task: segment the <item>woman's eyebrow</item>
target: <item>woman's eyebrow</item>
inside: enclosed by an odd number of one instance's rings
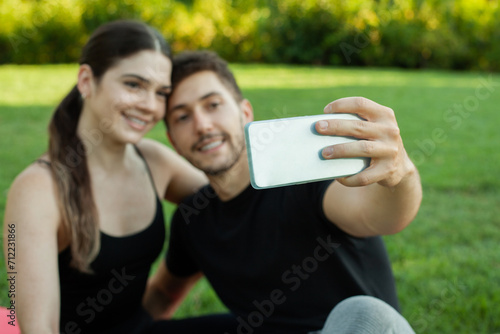
[[[122,78],[127,77],[132,77],[137,79],[147,85],[151,84],[151,81],[141,76],[136,74],[128,73],[129,74],[124,74],[121,76]],[[163,85],[162,84],[161,89],[169,90],[171,89],[171,85]]]
[[[130,74],[131,73],[127,74],[123,74],[121,77],[123,78],[124,77],[132,77],[137,79],[145,83],[150,83],[150,80],[147,79],[139,75],[135,74]]]

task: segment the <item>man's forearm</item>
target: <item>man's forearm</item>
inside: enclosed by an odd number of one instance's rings
[[[358,197],[362,199],[361,207],[365,213],[363,220],[370,225],[370,229],[376,234],[383,235],[396,233],[404,229],[415,217],[419,209],[422,198],[422,190],[419,173],[415,167],[401,180],[399,184],[393,187],[386,187],[379,184],[373,184],[369,186],[358,188],[363,193]]]

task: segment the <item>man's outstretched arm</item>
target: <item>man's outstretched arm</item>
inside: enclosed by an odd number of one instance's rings
[[[393,110],[362,97],[351,97],[334,101],[325,107],[325,113],[354,113],[367,121],[339,120],[320,121],[316,125],[316,129],[319,133],[327,135],[351,136],[362,140],[349,143],[336,145],[324,149],[322,153],[325,159],[360,157],[371,157],[370,167],[355,175],[338,179],[329,186],[323,200],[323,209],[328,219],[349,234],[360,237],[391,234],[401,231],[414,219],[419,209],[422,198],[421,182],[417,169],[408,156],[404,146]]]

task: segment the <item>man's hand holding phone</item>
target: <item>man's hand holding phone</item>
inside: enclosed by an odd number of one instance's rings
[[[370,166],[359,173],[349,176],[337,178],[337,181],[346,186],[364,186],[375,183],[388,187],[393,187],[399,184],[405,176],[411,174],[415,169],[405,150],[398,125],[393,110],[362,97],[350,97],[339,99],[329,103],[323,111],[328,114],[356,114],[367,121],[357,120],[331,119],[318,121],[315,125],[316,131],[322,135],[355,137],[360,140],[325,147],[322,152],[322,156],[326,159],[332,159],[362,157],[371,158]]]

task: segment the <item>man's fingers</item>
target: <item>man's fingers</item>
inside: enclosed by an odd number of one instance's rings
[[[322,154],[323,158],[327,159],[350,158],[362,157],[379,158],[392,156],[397,155],[397,151],[393,148],[380,142],[364,140],[350,142],[348,143],[338,144],[331,146],[326,147],[322,150]]]
[[[357,138],[362,139],[375,139],[381,136],[379,134],[384,132],[383,126],[377,123],[374,123],[361,120],[346,120],[333,119],[327,120],[318,121],[315,126],[316,130],[319,134],[325,135],[340,136],[348,136]]]
[[[351,176],[335,179],[337,181],[345,186],[352,187],[365,186],[381,181],[382,177],[378,175],[368,168],[361,172],[357,174]]]
[[[324,109],[324,113],[347,113],[356,114],[365,119],[369,121],[373,121],[388,118],[395,119],[394,112],[391,108],[386,107],[366,98],[362,97],[348,97],[336,100],[328,104]]]
[[[354,175],[341,178],[337,178],[336,181],[337,181],[345,186],[352,187],[366,186],[372,184],[376,183],[384,179],[384,174],[379,172],[379,170],[372,165],[359,173]]]
[[[380,163],[380,161],[373,162],[372,159],[372,164],[367,168],[361,172],[357,174],[337,179],[337,181],[346,186],[352,187],[365,186],[376,183],[390,188],[396,186],[401,180],[401,173],[399,173],[397,168],[393,165],[389,164]]]
[[[325,107],[324,113],[339,113],[356,114],[367,121],[333,119],[317,122],[316,127],[317,132],[322,135],[355,137],[357,141],[325,147],[322,151],[323,158],[330,159],[365,157],[371,158],[370,166],[358,174],[338,179],[339,182],[347,186],[363,186],[375,183],[390,187],[394,186],[400,181],[405,153],[395,115],[393,110],[363,97],[350,97],[338,99],[332,102]]]

